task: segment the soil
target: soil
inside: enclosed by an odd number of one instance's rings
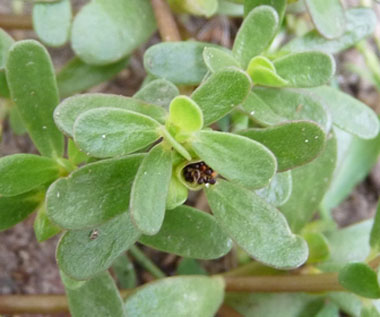
[[[55,248],[59,237],[54,238],[39,244],[34,236],[33,227],[34,214],[25,221],[8,230],[0,233],[0,294],[56,294],[64,292],[55,261]],[[341,227],[370,217],[374,214],[376,204],[380,194],[380,161],[365,180],[357,186],[353,192],[333,213],[334,217]],[[180,19],[181,31],[189,37],[204,41],[210,41],[230,47],[240,21],[236,19],[228,19],[224,17],[217,17],[209,20],[198,18],[186,18]],[[120,94],[130,96],[138,89],[145,75],[142,63],[142,56],[145,48],[160,40],[156,34],[145,46],[137,50],[131,59],[128,69],[124,70],[113,80],[95,87],[91,91]],[[341,66],[337,69],[341,75],[341,83],[344,88],[357,96],[380,113],[379,93],[368,83],[354,75],[347,74]],[[21,152],[26,153],[37,153],[28,136],[16,136],[12,134],[6,121],[2,141],[0,145],[0,156]],[[167,273],[173,274],[180,258],[169,254],[142,247],[146,254]],[[235,266],[234,256],[227,256],[220,260],[202,262],[203,266],[211,273],[224,271]],[[62,49],[48,49],[58,70],[73,54],[69,46]],[[359,64],[364,62],[355,50],[350,50],[339,57],[338,67],[349,61]],[[208,209],[203,195],[194,194],[190,199],[190,203],[202,209]],[[16,39],[31,38],[37,38],[32,31],[12,31],[11,33]],[[11,13],[11,0],[0,1],[0,13]],[[138,274],[140,282],[147,282],[153,278],[137,265]],[[87,1],[75,1],[76,9]],[[30,12],[30,4],[26,3],[25,12]],[[40,316],[38,315],[23,315],[27,316]]]

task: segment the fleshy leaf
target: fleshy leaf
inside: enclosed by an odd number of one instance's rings
[[[303,52],[286,55],[273,61],[278,75],[289,82],[289,87],[313,87],[325,84],[331,79],[335,72],[335,62],[332,56],[322,52],[314,51]]]
[[[130,212],[134,224],[142,233],[150,235],[156,234],[159,230],[164,220],[166,203],[172,171],[172,153],[160,144],[149,151],[149,152],[143,160],[139,168],[134,181],[131,192],[130,205]]]
[[[345,19],[344,10],[340,0],[326,0],[322,1],[318,0],[306,0],[305,3],[309,13],[317,29],[321,35],[328,39],[332,39],[340,37],[344,33],[345,29]]]
[[[179,95],[179,91],[177,87],[172,83],[164,79],[156,79],[142,87],[133,97],[140,100],[144,101],[148,103],[152,103],[163,107],[168,108],[170,103],[172,99]]]
[[[73,164],[78,165],[88,160],[89,158],[85,153],[79,150],[72,139],[68,139],[68,147],[67,149],[69,161],[73,163]]]
[[[336,140],[334,136],[327,139],[327,140],[324,150],[315,160],[310,163],[292,170],[293,186],[291,197],[280,209],[285,215],[292,230],[292,231],[299,232],[306,223],[311,220],[329,186],[331,180],[335,169],[336,161]]]
[[[44,204],[38,211],[37,214],[36,219],[35,217],[33,228],[34,228],[34,232],[38,242],[42,242],[54,236],[59,233],[62,229],[57,226],[51,222],[49,218],[47,217],[46,208]]]
[[[212,47],[205,47],[203,51],[203,57],[204,61],[208,68],[211,72],[216,72],[228,67],[235,67],[240,68],[239,62],[234,58],[230,52],[220,48]]]
[[[143,114],[151,117],[160,122],[164,122],[166,114],[166,112],[163,108],[140,101],[133,98],[109,94],[84,94],[71,97],[64,100],[57,108],[54,113],[54,119],[58,127],[66,134],[71,137],[73,137],[73,127],[76,119],[83,113],[89,110],[99,108],[104,108],[108,107],[124,109]]]
[[[170,104],[169,115],[167,123],[174,125],[180,131],[187,133],[191,132],[195,132],[199,130],[203,127],[203,116],[202,111],[196,103],[190,98],[186,96],[182,95],[174,98]]]
[[[325,134],[318,125],[312,122],[302,121],[296,121],[261,129],[250,129],[242,131],[239,131],[239,134],[245,136],[262,144],[268,148],[275,156],[278,163],[278,170],[283,171],[294,168],[298,166],[303,165],[311,161],[319,155],[325,144]]]
[[[218,0],[195,0],[191,1],[175,0],[168,0],[168,2],[175,11],[186,13],[189,13],[193,15],[198,15],[208,17],[212,16],[216,11],[218,7]]]
[[[59,103],[58,91],[53,66],[47,51],[43,46],[36,41],[32,40],[26,40],[15,43],[10,50],[6,65],[6,70],[7,78],[12,98],[16,105],[32,140],[41,154],[45,156],[58,157],[63,155],[64,138],[57,128],[53,120],[53,113],[54,109]]]
[[[288,172],[278,173],[272,178],[270,183],[265,187],[261,189],[256,191],[256,194],[265,200],[270,204],[277,207],[282,205],[286,203],[289,198],[291,194],[292,188],[292,179],[290,171],[286,171]]]
[[[178,264],[177,269],[176,271],[177,275],[207,275],[207,272],[197,260],[190,258],[182,258]]]
[[[244,15],[248,15],[251,10],[261,5],[265,5],[273,7],[276,10],[279,17],[279,27],[280,25],[285,13],[287,2],[287,0],[245,0],[244,3]]]
[[[89,64],[102,65],[112,63],[117,61],[129,54],[140,45],[149,39],[156,27],[155,19],[152,8],[148,0],[109,0],[105,1],[99,0],[93,0],[84,6],[75,17],[72,28],[71,38],[73,50],[80,59]]]
[[[149,145],[159,138],[159,123],[147,116],[134,112],[122,109],[114,108],[96,108],[88,111],[80,115],[75,122],[74,127],[74,140],[80,149],[84,151],[88,155],[101,158],[130,154]]]
[[[203,49],[206,47],[218,47],[209,43],[190,41],[185,42],[168,42],[156,44],[147,50],[144,55],[144,65],[147,71],[152,75],[166,79],[178,85],[198,85],[207,73],[207,68],[203,60],[202,55]]]
[[[33,7],[33,27],[38,36],[43,43],[49,46],[58,47],[64,45],[68,41],[71,25],[72,13],[70,0],[61,0],[50,3],[35,3]]]
[[[312,31],[301,37],[296,38],[283,47],[281,51],[300,52],[307,50],[318,50],[333,54],[338,53],[352,46],[361,40],[373,33],[377,22],[376,16],[373,10],[368,8],[354,8],[346,11],[346,29],[343,35],[337,39],[329,40],[319,35],[317,31]]]
[[[344,93],[332,87],[325,86],[312,89],[311,91],[324,101],[328,108],[332,116],[333,122],[340,128],[363,139],[371,139],[377,136],[379,129],[379,120],[375,112],[368,106],[347,94]]]
[[[277,164],[275,157],[268,149],[259,143],[244,137],[227,133],[212,131],[206,131],[202,130],[197,133],[191,143],[193,149],[198,156],[217,172],[228,179],[253,189],[261,188],[267,185],[276,172]]]
[[[5,64],[6,66],[6,62],[9,52],[9,50],[14,42],[13,38],[6,32],[2,29],[0,27],[0,70],[4,70]]]
[[[216,184],[206,190],[207,197],[212,211],[215,216],[217,221],[233,240],[251,256],[258,261],[266,265],[280,269],[288,269],[295,268],[303,264],[307,260],[308,254],[307,244],[302,238],[291,233],[285,218],[277,209],[267,203],[261,198],[254,193],[240,186],[221,180]]]
[[[178,180],[176,176],[172,174],[171,180],[170,182],[168,194],[166,202],[166,209],[170,210],[175,208],[183,204],[186,200],[188,196],[188,189]]]
[[[251,87],[251,83],[250,79],[246,73],[236,68],[229,68],[213,74],[201,85],[194,91],[191,97],[196,102],[203,112],[204,125],[207,126],[223,117],[244,101],[244,100],[248,95]]]
[[[377,278],[377,274],[371,267],[364,263],[348,263],[339,271],[339,275],[338,279],[340,284],[345,288],[350,291],[360,296],[370,298],[380,298],[380,289]]]
[[[0,195],[7,196],[14,196],[22,194],[32,190],[46,183],[51,182],[58,178],[60,173],[60,168],[57,162],[49,158],[31,154],[15,154],[0,158]]]
[[[320,233],[316,232],[308,232],[303,235],[303,236],[307,243],[308,243],[309,251],[309,256],[307,262],[308,263],[312,263],[310,264],[321,262],[327,260],[330,255],[330,251],[329,247],[328,242],[324,235]]]
[[[155,236],[142,236],[139,241],[144,244],[162,251],[179,255],[184,257],[202,259],[213,259],[221,257],[228,253],[232,246],[232,242],[220,228],[213,216],[199,210],[186,206],[179,206],[181,207],[166,211],[165,219],[161,229]]]
[[[371,231],[370,238],[370,247],[378,252],[380,251],[380,202],[377,207],[376,213]]]
[[[111,218],[128,210],[131,187],[139,166],[144,156],[142,155],[133,155],[124,158],[105,160],[87,165],[74,172],[67,178],[60,179],[51,185],[47,194],[47,212],[50,219],[59,226],[66,229],[74,229],[91,228],[104,222]]]
[[[190,276],[184,277],[176,277],[166,278],[146,285],[140,288],[134,293],[128,297],[125,303],[126,313],[129,316],[143,317],[151,315],[153,312],[155,317],[182,316],[199,316],[210,317],[215,315],[219,307],[222,303],[224,295],[224,280],[220,277]]]
[[[30,214],[40,205],[43,200],[43,192],[38,190],[33,191],[16,196],[8,197],[0,197],[0,231],[7,229],[15,225],[23,220]]]
[[[130,260],[126,254],[122,253],[113,263],[112,266],[112,270],[116,276],[116,279],[121,288],[125,289],[130,288],[135,288],[137,285],[137,277],[135,269],[132,260]]]
[[[253,100],[243,107],[249,111],[254,112],[252,116],[259,121],[262,121],[262,117],[264,114],[264,120],[272,125],[281,118],[287,118],[277,123],[292,120],[310,120],[314,121],[321,126],[326,134],[330,131],[332,123],[331,118],[324,105],[318,98],[308,91],[296,89],[286,89],[264,88],[254,88],[252,93],[256,95],[255,98],[260,100],[259,104]],[[277,118],[259,109],[263,103],[277,115]]]
[[[263,52],[270,44],[277,30],[279,19],[277,12],[272,7],[266,6],[259,6],[251,11],[244,20],[236,36],[233,48],[233,53],[244,69],[246,68],[251,58]]]
[[[64,234],[59,243],[57,250],[57,259],[60,269],[72,278],[80,280],[88,279],[109,268],[114,260],[123,252],[136,242],[140,234],[135,228],[131,221],[129,213],[124,213],[93,229],[86,229],[69,231]]]
[[[125,315],[123,304],[118,290],[111,276],[108,272],[104,272],[77,288],[73,289],[65,285],[65,289],[68,300],[70,311],[72,317],[91,317],[99,315],[110,317],[124,317]]]
[[[268,86],[275,87],[283,87],[288,85],[288,81],[285,80],[279,76],[276,72],[275,66],[270,60],[263,56],[257,56],[252,58],[248,66],[247,71],[251,78],[254,85]]]
[[[129,57],[122,59],[115,63],[107,65],[101,66],[86,64],[77,57],[74,57],[61,69],[57,75],[57,83],[61,98],[67,97],[86,90],[101,83],[111,79],[113,77],[126,67],[129,61]]]

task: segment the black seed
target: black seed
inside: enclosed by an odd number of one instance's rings
[[[210,169],[207,169],[205,173],[208,175],[211,175],[213,172],[213,170],[209,168]]]
[[[209,184],[214,185],[216,182],[216,180],[214,179],[210,179],[209,182]]]
[[[204,183],[204,179],[203,178],[199,178],[197,182],[199,184],[203,184]]]

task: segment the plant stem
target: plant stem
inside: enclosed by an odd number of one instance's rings
[[[181,37],[177,26],[169,6],[165,0],[151,0],[158,27],[159,32],[162,40],[165,41],[180,41]]]
[[[33,28],[31,16],[27,15],[12,15],[0,14],[0,28],[7,29],[25,29],[23,30],[31,29]]]
[[[129,252],[138,263],[147,271],[157,278],[163,278],[167,276],[141,251],[135,246],[131,246],[133,247],[130,247]]]
[[[66,297],[63,295],[0,295],[0,314],[20,314],[24,313],[35,314],[51,314],[63,312],[68,312],[68,305]]]

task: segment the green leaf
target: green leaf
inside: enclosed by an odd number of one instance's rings
[[[72,317],[91,317],[95,316],[114,317],[125,317],[125,312],[119,292],[111,276],[107,271],[95,277],[91,280],[85,283],[80,287],[73,289],[65,285],[65,289],[68,300],[70,311]]]
[[[279,17],[279,26],[280,26],[284,16],[286,8],[287,2],[287,0],[245,0],[244,3],[244,13],[246,16],[255,8],[262,5],[265,5],[273,7],[276,11]]]
[[[348,290],[354,293],[363,297],[372,298],[380,298],[380,288],[377,279],[377,275],[375,271],[365,263],[358,263],[349,263],[344,266],[339,272],[338,280],[341,285]]]
[[[317,31],[312,31],[301,37],[296,38],[283,47],[281,51],[300,52],[307,50],[318,50],[333,54],[338,53],[352,46],[373,33],[377,22],[376,16],[373,10],[368,8],[354,8],[346,11],[346,29],[343,35],[337,39],[329,40],[319,35]]]
[[[299,232],[305,224],[311,220],[329,186],[336,164],[336,140],[334,136],[327,139],[327,140],[324,150],[315,160],[308,164],[292,170],[293,186],[291,197],[280,209],[286,217],[292,230],[296,232]]]
[[[328,241],[330,248],[330,256],[328,260],[320,264],[318,268],[326,272],[336,272],[342,268],[346,264],[350,262],[365,261],[370,252],[370,248],[369,243],[371,227],[373,222],[371,221],[365,221],[339,230],[335,230],[327,233],[325,235]]]
[[[38,210],[37,214],[36,219],[35,217],[33,228],[34,228],[34,232],[38,242],[42,242],[49,239],[59,233],[62,229],[57,226],[53,224],[47,216],[45,204]]]
[[[147,84],[140,89],[133,97],[148,103],[156,104],[165,108],[168,108],[170,103],[172,99],[179,95],[179,91],[177,87],[172,83],[164,79],[156,79]]]
[[[148,0],[110,0],[106,1],[98,0],[92,0],[79,11],[74,20],[71,35],[72,47],[75,53],[80,59],[89,64],[102,65],[116,62],[131,53],[139,46],[148,40],[155,30],[156,26],[155,19],[152,8]]]
[[[347,94],[344,93],[332,87],[325,86],[312,89],[311,91],[319,97],[327,106],[332,116],[333,122],[340,128],[363,139],[371,139],[377,136],[379,129],[379,120],[375,112],[368,106]]]
[[[144,64],[145,68],[149,74],[166,79],[177,85],[198,85],[207,73],[207,68],[202,57],[202,53],[205,47],[216,47],[216,46],[208,43],[192,41],[186,41],[182,42],[167,42],[156,44],[145,51],[144,58]]]
[[[173,125],[181,132],[189,133],[190,132],[195,132],[199,130],[203,127],[203,116],[202,111],[199,107],[193,100],[186,96],[182,95],[176,97],[171,101],[169,111],[169,116],[167,122],[169,125]]]
[[[274,125],[272,124],[292,120],[309,120],[314,121],[321,126],[326,134],[330,131],[332,122],[329,114],[326,110],[324,105],[318,98],[308,91],[297,89],[286,89],[264,88],[254,88],[252,93],[256,95],[254,99],[248,100],[249,104],[248,105],[244,104],[245,110],[250,111],[252,116],[255,120],[267,122],[267,125]],[[276,115],[275,117],[270,113],[265,113],[268,107]],[[265,111],[259,108],[265,103]],[[287,118],[281,120],[280,118]]]
[[[6,63],[7,58],[9,53],[9,51],[14,42],[13,38],[6,32],[2,29],[0,27],[0,70],[4,70]]]
[[[35,3],[33,7],[33,11],[32,15],[33,19],[33,27],[38,36],[43,43],[49,46],[58,47],[64,45],[68,41],[71,27],[71,22],[72,16],[70,0],[61,0],[50,3]]]
[[[330,300],[337,305],[338,305],[341,310],[346,313],[353,316],[360,316],[360,312],[362,308],[362,303],[358,296],[355,295],[351,293],[345,292],[329,292],[327,298]]]
[[[121,59],[120,61],[108,65],[100,66],[86,64],[77,57],[74,57],[61,69],[57,75],[57,83],[61,98],[67,97],[79,92],[84,91],[103,82],[108,81],[126,67],[129,61],[129,57]]]
[[[22,135],[26,133],[27,131],[20,115],[18,110],[16,106],[13,105],[10,110],[9,113],[9,123],[14,134],[18,135]]]
[[[334,177],[328,191],[325,196],[322,203],[323,208],[327,210],[338,206],[352,191],[355,186],[365,178],[376,163],[380,152],[380,134],[374,139],[366,140],[360,139],[335,127],[333,128],[337,137],[338,145],[338,159],[337,168],[334,173]]]
[[[58,127],[66,134],[71,137],[73,137],[73,127],[76,119],[83,113],[89,110],[99,108],[104,108],[108,107],[124,109],[143,114],[151,117],[160,122],[165,122],[166,111],[163,108],[140,101],[133,98],[109,94],[84,94],[71,97],[64,100],[57,108],[54,113],[54,119]]]
[[[187,160],[191,160],[191,156],[184,146],[181,145],[171,134],[166,128],[162,128],[161,131],[162,135],[163,134],[165,141],[166,141],[182,156]]]
[[[302,52],[286,55],[273,61],[278,75],[289,82],[289,87],[313,87],[325,84],[331,79],[335,72],[335,62],[332,56],[322,52],[314,51]]]
[[[316,317],[339,317],[340,315],[339,308],[336,304],[329,302],[327,302],[324,306],[315,316]]]
[[[212,47],[205,47],[203,51],[203,57],[204,61],[208,68],[211,72],[216,72],[228,67],[234,67],[239,68],[241,67],[238,61],[232,56],[231,52],[228,51],[220,48]]]
[[[324,235],[320,233],[316,232],[308,232],[304,234],[303,235],[303,236],[307,243],[309,248],[309,256],[307,262],[312,264],[324,261],[328,259],[330,255],[330,251],[328,242]]]
[[[80,149],[84,151],[88,155],[96,157],[103,158],[128,154],[144,148],[152,143],[159,138],[158,128],[160,127],[159,123],[147,116],[134,112],[117,108],[97,108],[85,112],[78,117],[74,125],[74,140]]]
[[[111,218],[128,211],[131,187],[139,166],[144,156],[140,154],[116,159],[105,160],[87,165],[75,171],[67,178],[60,179],[51,185],[47,193],[47,212],[50,219],[59,226],[66,229],[74,229],[91,228],[104,222]]]
[[[188,189],[180,182],[176,176],[172,174],[171,180],[170,181],[168,194],[166,200],[166,209],[170,210],[175,208],[181,205],[187,200],[188,194]]]
[[[232,17],[242,17],[244,12],[244,8],[242,4],[236,3],[234,3],[229,0],[219,0],[217,12],[218,15],[222,15]]]
[[[277,207],[285,204],[290,197],[292,189],[292,179],[290,171],[279,173],[275,174],[268,185],[261,189],[256,191],[256,194],[265,200],[270,204]]]
[[[227,133],[212,131],[206,131],[202,130],[195,134],[193,139],[191,145],[196,154],[203,160],[213,169],[228,179],[253,189],[257,189],[266,186],[274,175],[276,171],[277,165],[274,155],[265,147],[259,143],[244,137]]]
[[[308,252],[307,244],[302,238],[291,233],[285,218],[277,209],[267,203],[261,198],[254,193],[246,189],[235,184],[220,180],[217,184],[211,187],[206,190],[207,197],[212,211],[217,221],[233,240],[251,256],[256,260],[266,265],[280,269],[288,269],[295,268],[303,264],[307,260]]]
[[[360,317],[379,317],[380,315],[380,313],[377,307],[375,306],[368,306],[370,307],[363,306],[363,307],[361,311]]]
[[[268,86],[275,87],[283,87],[288,85],[288,82],[279,76],[276,72],[275,66],[270,60],[263,56],[257,56],[252,58],[248,66],[247,71],[251,78],[254,85]]]
[[[37,208],[43,200],[44,196],[42,191],[38,190],[34,190],[17,196],[7,197],[0,196],[0,231],[7,229],[15,225],[23,220]]]
[[[13,196],[22,194],[32,190],[46,183],[51,182],[58,178],[60,173],[60,168],[56,161],[52,160],[52,159],[31,154],[15,154],[0,158],[0,195],[7,196]]]
[[[166,278],[146,285],[140,288],[134,293],[128,297],[125,304],[126,312],[128,316],[142,317],[154,315],[156,317],[167,317],[171,316],[186,317],[196,316],[211,317],[215,315],[219,307],[222,303],[224,295],[224,280],[220,277],[190,276],[184,277],[176,277]]]
[[[380,251],[380,205],[378,202],[378,204],[375,217],[374,218],[374,222],[371,230],[370,237],[370,244],[371,248],[378,252]]]
[[[343,7],[340,0],[326,0],[322,1],[312,0],[306,0],[305,3],[309,13],[316,28],[321,35],[328,39],[333,39],[342,36],[345,30],[345,16]]]
[[[203,112],[204,125],[207,126],[223,117],[244,101],[244,100],[248,95],[251,88],[251,83],[250,79],[246,73],[236,68],[227,68],[229,69],[222,70],[213,74],[201,85],[194,91],[191,97],[196,102]]]
[[[321,152],[325,144],[325,134],[318,125],[312,122],[302,121],[295,121],[281,124],[264,129],[250,129],[237,132],[241,135],[245,136],[262,144],[268,148],[276,157],[278,164],[278,170],[283,171],[294,168],[298,166],[306,164],[316,158]]]
[[[60,269],[72,278],[80,280],[88,279],[109,268],[115,259],[123,252],[136,242],[140,234],[134,227],[130,218],[130,214],[126,212],[93,229],[85,229],[66,232],[60,240],[57,250],[57,261]]]
[[[277,12],[272,7],[266,6],[259,6],[251,11],[244,20],[236,36],[232,51],[235,56],[241,64],[244,69],[246,68],[251,58],[263,52],[270,44],[275,35],[279,22],[279,18]]]
[[[135,288],[137,285],[137,278],[135,269],[133,264],[126,254],[122,253],[119,257],[118,256],[112,265],[112,269],[116,276],[117,281],[121,288],[125,289],[130,288]]]
[[[216,11],[218,7],[218,0],[194,0],[190,1],[176,0],[168,0],[168,2],[172,8],[176,11],[193,14],[194,15],[198,15],[208,17],[212,16]]]
[[[54,72],[53,66],[47,51],[42,45],[33,40],[26,40],[15,43],[10,50],[6,65],[6,70],[7,78],[12,98],[16,105],[32,140],[41,154],[45,156],[58,157],[63,155],[64,140],[62,135],[54,124],[53,117],[53,110],[59,102],[58,92]]]
[[[86,154],[79,150],[72,139],[68,139],[68,148],[67,150],[69,159],[73,164],[78,165],[82,163],[87,161],[89,158]]]
[[[165,218],[161,230],[155,236],[141,236],[139,242],[164,252],[173,253],[177,255],[190,258],[205,259],[214,259],[222,257],[229,252],[232,246],[232,241],[228,238],[215,221],[214,217],[202,211],[186,206],[181,206],[171,210],[166,211]]]
[[[161,143],[148,152],[143,160],[139,168],[132,186],[130,202],[130,209],[132,220],[135,225],[142,233],[150,235],[156,234],[159,230],[164,220],[166,201],[168,193],[172,170],[172,152],[163,148]]]

